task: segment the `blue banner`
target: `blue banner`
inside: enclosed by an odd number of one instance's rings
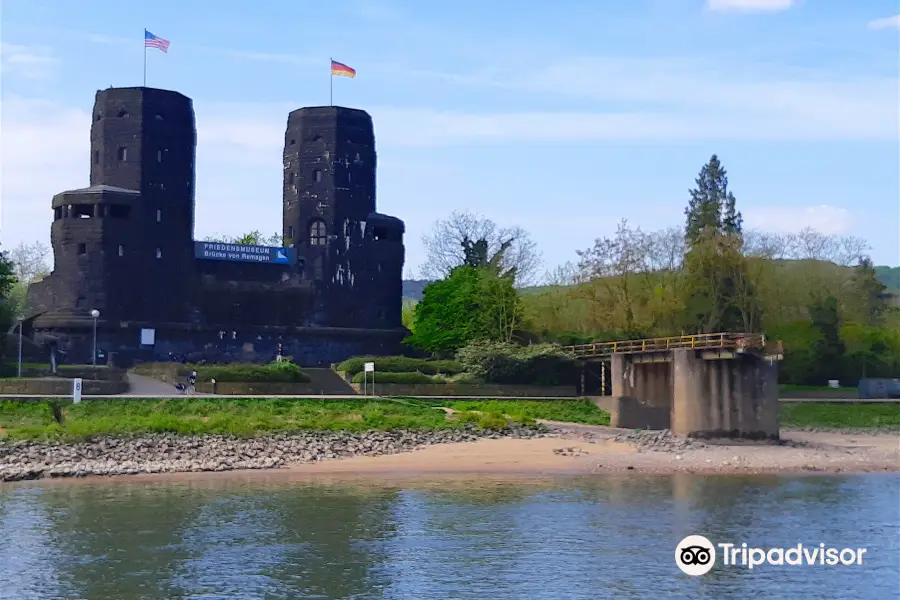
[[[235,262],[246,262],[268,264],[294,264],[296,260],[296,254],[294,248],[288,248],[234,244],[218,242],[195,242],[195,257],[199,259],[216,260]]]

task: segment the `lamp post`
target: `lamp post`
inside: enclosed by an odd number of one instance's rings
[[[16,319],[18,323],[19,330],[18,345],[18,360],[17,377],[22,378],[22,360],[23,338],[23,332],[24,316],[18,315]]]
[[[97,324],[100,313],[97,309],[94,309],[89,313],[93,320],[93,348],[92,365],[96,368],[97,354]]]

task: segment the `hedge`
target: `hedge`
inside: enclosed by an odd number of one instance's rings
[[[218,382],[286,382],[305,383],[310,381],[310,377],[296,365],[288,362],[280,363],[258,364],[248,364],[238,363],[223,365],[196,365],[186,364],[178,366],[177,374],[183,377],[187,376],[196,369],[199,382],[210,382],[213,378]]]
[[[465,368],[466,372],[489,383],[532,385],[565,385],[575,381],[575,367],[573,357],[567,354],[558,346],[550,344],[538,344],[522,346],[506,343],[480,341],[471,343],[458,351],[457,359]]]
[[[404,373],[413,373],[417,372],[421,374],[434,375],[438,374],[455,375],[464,372],[463,366],[456,361],[448,360],[431,360],[401,356],[383,356],[379,357],[357,357],[346,360],[336,366],[336,370],[346,372],[348,376],[353,377],[357,374],[363,372],[365,362],[374,362],[376,372]]]
[[[368,375],[368,381],[372,382],[374,377],[374,383],[418,384],[422,383],[429,384],[443,384],[447,382],[444,379],[438,378],[419,372],[377,372]],[[362,383],[364,378],[365,373],[360,372],[353,376],[351,383]]]

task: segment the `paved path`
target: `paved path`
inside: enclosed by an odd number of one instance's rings
[[[183,396],[172,386],[162,382],[151,380],[164,388],[163,392],[153,392],[148,389],[144,392],[131,390],[128,394],[111,395],[83,395],[84,399],[168,399]],[[342,399],[361,400],[367,397],[360,395],[315,395],[311,394],[295,395],[223,395],[203,394],[197,393],[192,397],[221,398],[274,399],[278,398],[291,399]],[[833,399],[811,398],[786,398],[779,401],[784,404],[799,403],[900,403],[900,399]],[[495,396],[403,396],[409,398],[424,400],[483,400],[487,399],[506,400],[544,400],[577,399],[573,397],[568,398],[552,397],[499,398]],[[71,395],[43,395],[1,394],[0,398],[71,398]],[[130,379],[136,376],[131,375]]]
[[[155,397],[161,395],[171,396],[177,393],[173,385],[154,378],[139,375],[132,373],[128,373],[127,377],[129,385],[129,390],[127,394],[118,396],[122,396],[133,397],[137,396],[144,397]]]

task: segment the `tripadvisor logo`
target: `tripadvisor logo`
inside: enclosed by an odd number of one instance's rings
[[[704,575],[712,569],[715,563],[716,553],[714,545],[706,537],[698,535],[689,535],[679,542],[675,551],[675,561],[678,567],[686,574],[692,576]]]
[[[767,548],[750,547],[745,543],[738,544],[724,543],[713,544],[707,537],[696,535],[689,535],[679,542],[675,550],[675,561],[680,570],[689,576],[699,576],[708,573],[716,563],[717,547],[721,553],[722,565],[731,567],[738,566],[750,569],[765,564],[773,565],[810,566],[818,565],[827,566],[849,566],[862,564],[867,548],[842,548],[828,547],[823,543],[813,546],[805,546],[801,544],[787,548]]]

